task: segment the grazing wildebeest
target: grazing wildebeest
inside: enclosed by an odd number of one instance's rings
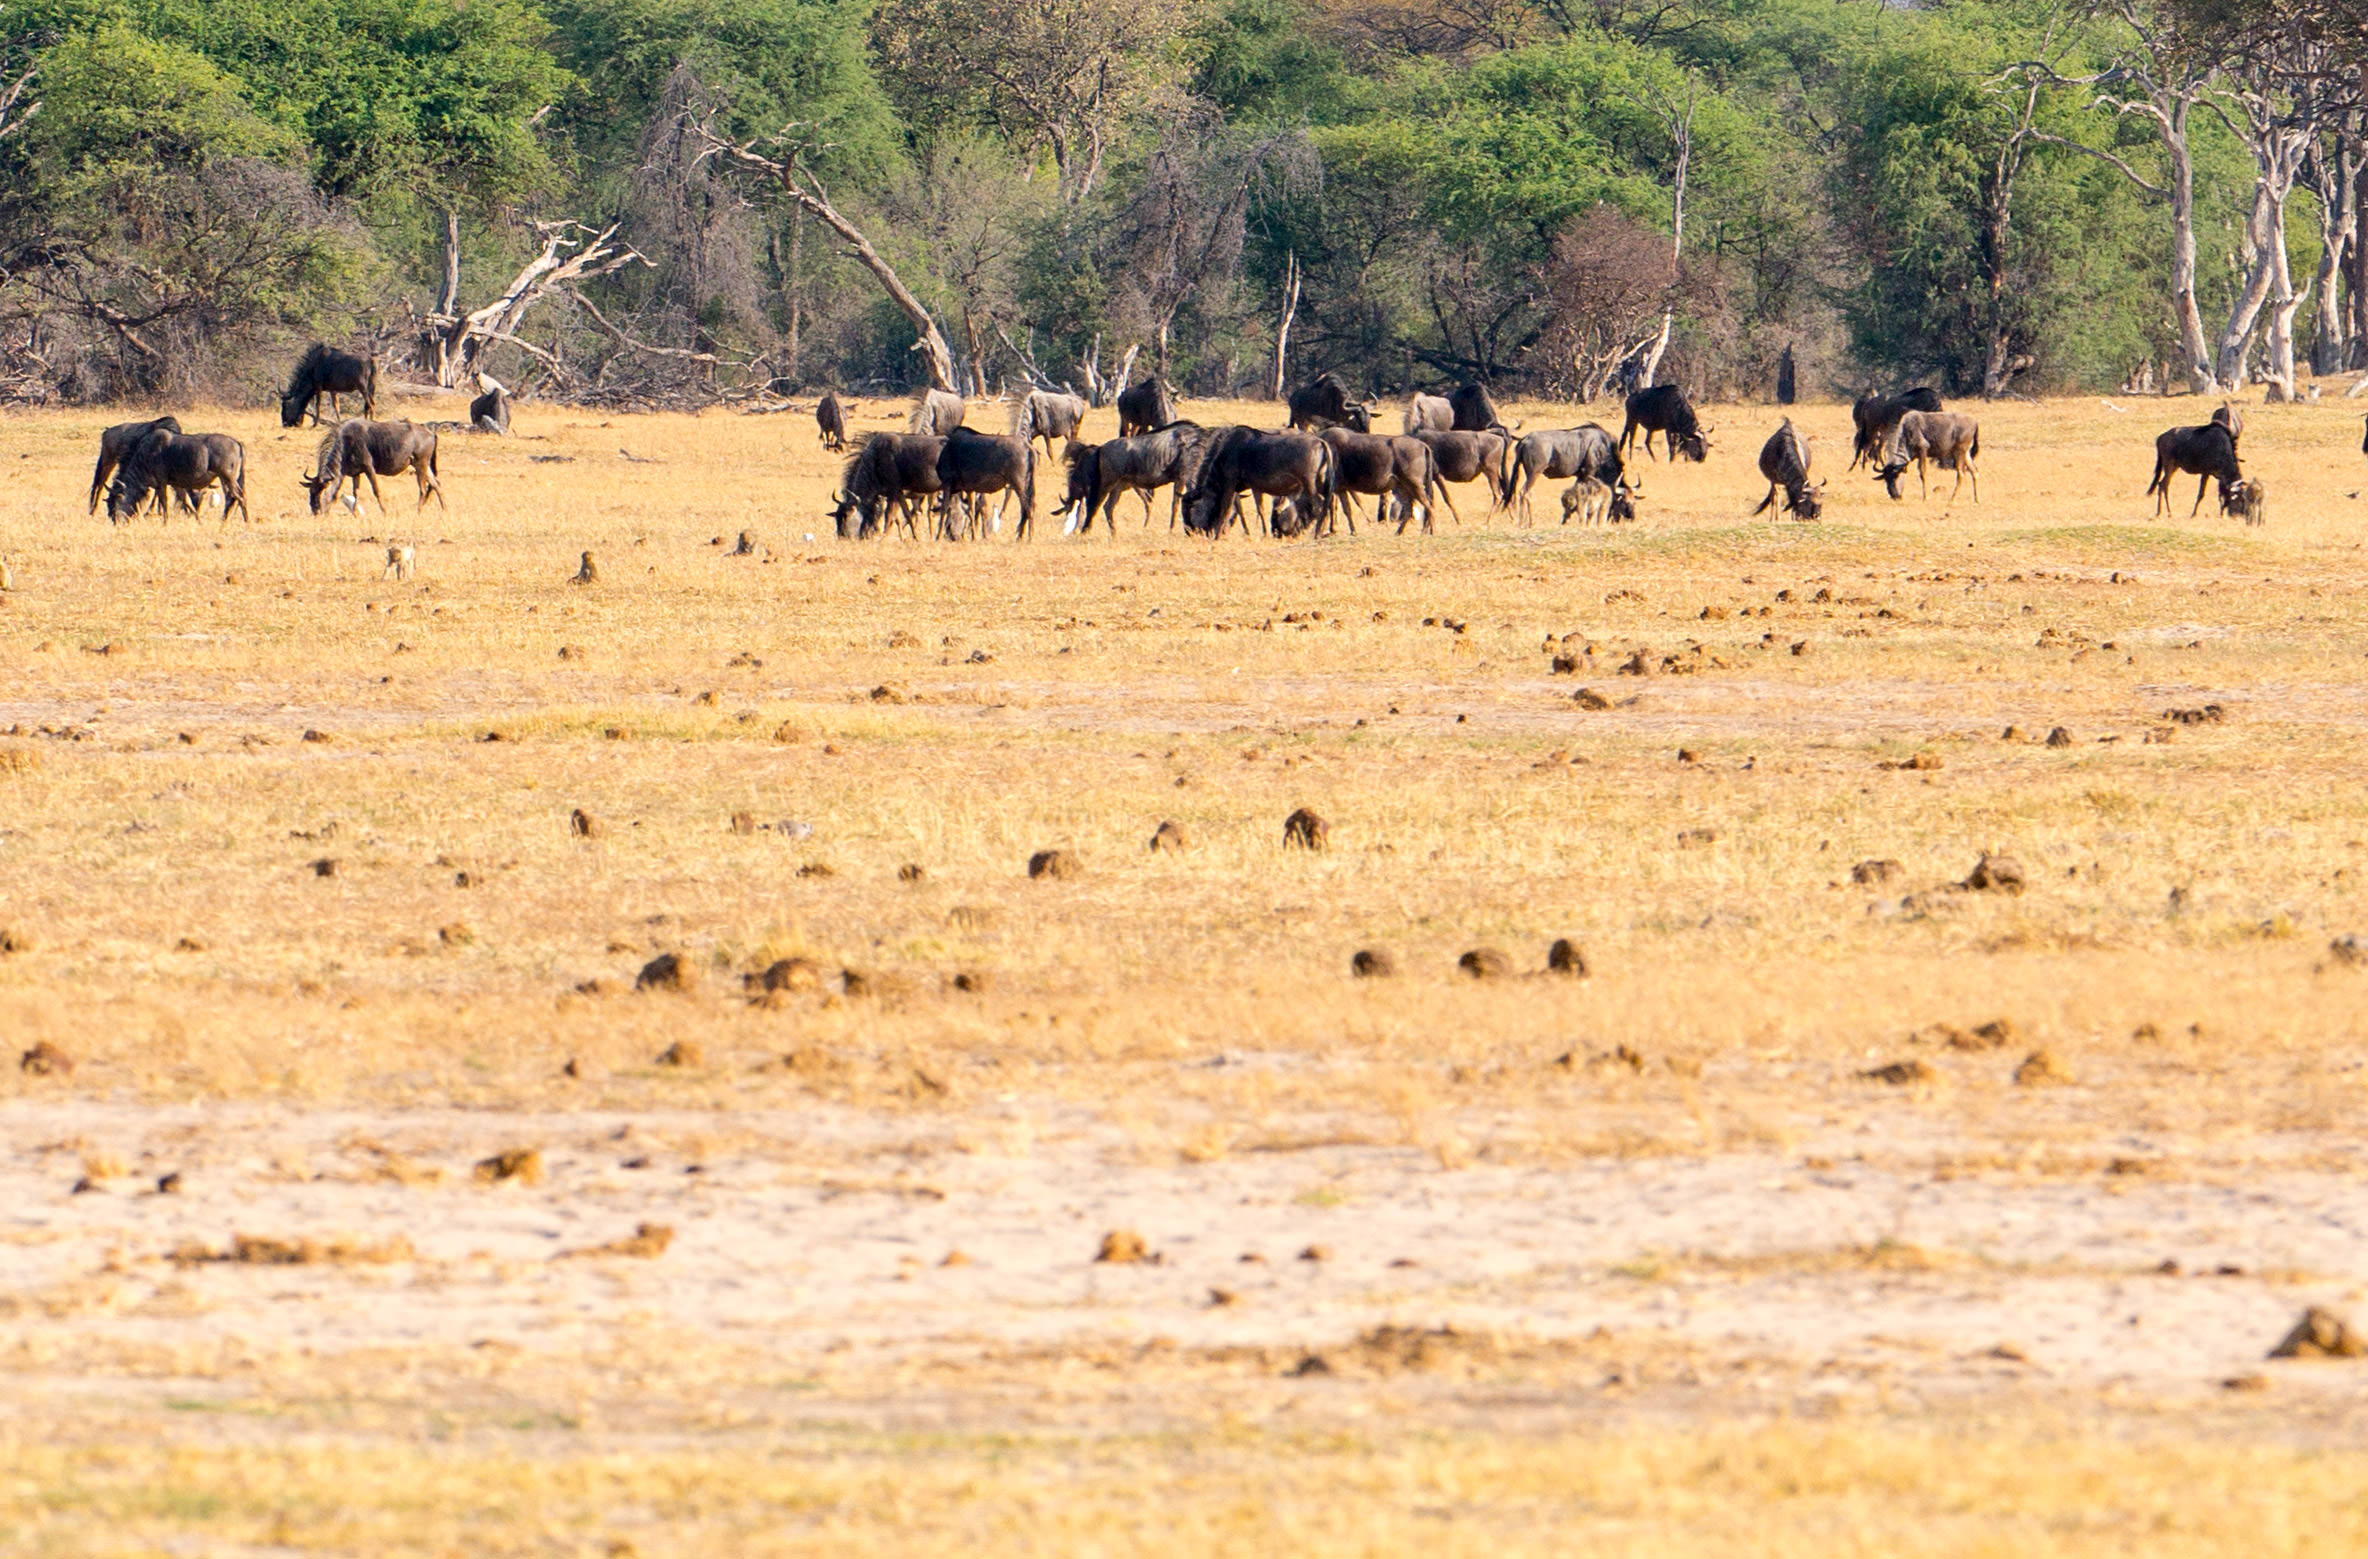
[[[363,398],[362,416],[371,418],[375,409],[376,367],[373,359],[336,350],[318,341],[306,350],[296,367],[287,390],[279,396],[283,427],[297,427],[310,409],[316,426],[320,423],[318,400],[327,396],[334,416],[342,417],[341,395],[355,392]]]
[[[1655,432],[1661,433],[1671,460],[1681,456],[1698,464],[1706,458],[1707,436],[1714,429],[1700,425],[1695,412],[1681,390],[1672,384],[1645,388],[1626,398],[1626,421],[1619,443],[1623,454],[1630,449],[1639,429],[1643,431],[1644,450],[1652,458],[1651,440]]]
[[[1120,424],[1119,433],[1121,437],[1150,432],[1177,421],[1173,401],[1163,381],[1155,375],[1139,381],[1119,394],[1116,403]]]
[[[1493,508],[1503,508],[1509,485],[1506,461],[1512,445],[1511,437],[1501,429],[1481,432],[1425,430],[1407,434],[1425,444],[1432,452],[1439,480],[1443,483],[1464,483],[1484,479],[1488,484]],[[1448,506],[1452,515],[1455,511],[1451,499]]]
[[[2232,494],[2245,484],[2237,453],[2238,436],[2225,409],[2206,425],[2168,429],[2156,441],[2157,460],[2147,494],[2156,499],[2155,512],[2168,515],[2171,505],[2169,485],[2173,477],[2181,473],[2198,474],[2199,482],[2195,504],[2191,508],[2191,519],[2199,509],[2207,486],[2217,479],[2225,511]]]
[[[882,432],[871,435],[845,464],[839,489],[834,495],[833,525],[842,540],[872,536],[889,521],[900,517],[908,534],[912,534],[918,504],[939,492],[938,462],[945,440],[935,436]]]
[[[1014,404],[1009,434],[1024,441],[1043,440],[1047,457],[1051,455],[1053,438],[1074,440],[1082,426],[1088,407],[1083,397],[1067,392],[1037,389]]]
[[[967,405],[961,395],[932,388],[923,392],[911,416],[908,429],[910,433],[931,436],[946,436],[963,425]]]
[[[1020,511],[1014,539],[1027,539],[1031,528],[1034,493],[1035,454],[1032,445],[1024,439],[983,434],[959,427],[947,436],[938,458],[940,533],[945,539],[960,539],[977,531],[981,499],[990,494],[1009,495],[997,504],[996,525],[1010,496],[1018,498]],[[968,518],[957,527],[953,511],[957,499],[965,500]]]
[[[243,480],[243,447],[237,439],[223,434],[184,435],[160,428],[152,430],[122,461],[106,498],[111,521],[128,522],[152,493],[168,488],[189,498],[220,485],[225,495],[224,519],[233,504],[251,522]]]
[[[103,430],[90,493],[88,513],[95,513],[108,479],[150,433],[160,430],[177,434],[182,431],[176,419],[168,415],[148,421],[113,425]]]
[[[1591,423],[1564,430],[1542,430],[1524,435],[1513,450],[1513,475],[1519,479],[1518,514],[1525,525],[1531,518],[1531,493],[1539,479],[1573,478],[1574,488],[1601,489],[1609,494],[1607,518],[1616,521],[1635,518],[1633,499],[1639,487],[1627,480],[1619,447],[1604,427]],[[1567,524],[1573,505],[1566,503],[1564,520]],[[1592,511],[1592,493],[1586,506]]]
[[[1877,475],[1895,501],[1901,497],[1899,478],[1911,459],[1918,467],[1920,498],[1929,495],[1925,482],[1927,462],[1956,472],[1957,478],[1951,501],[1970,475],[1974,481],[1974,499],[1978,504],[1978,476],[1974,462],[1979,453],[1979,430],[1974,417],[1961,413],[1908,411],[1901,415],[1882,454],[1883,465]]]
[[[446,507],[437,470],[437,437],[433,430],[404,421],[374,421],[351,418],[323,437],[316,453],[315,471],[299,479],[308,492],[311,513],[322,514],[348,481],[353,485],[352,506],[358,511],[360,490],[365,480],[384,513],[385,503],[376,478],[412,472],[418,489],[418,510],[424,511],[425,498],[432,493]]]
[[[1184,497],[1183,514],[1186,530],[1211,537],[1220,536],[1234,514],[1243,491],[1270,498],[1299,500],[1298,514],[1321,529],[1328,524],[1338,490],[1336,462],[1331,447],[1318,437],[1294,432],[1269,433],[1237,425],[1217,433],[1202,460],[1192,489]]]
[[[482,393],[472,400],[469,409],[469,426],[475,431],[501,435],[508,434],[511,417],[511,397],[506,387],[488,375],[479,374],[478,378]]]
[[[1146,526],[1152,515],[1151,494],[1161,487],[1171,488],[1171,527],[1180,497],[1188,460],[1197,450],[1205,431],[1197,423],[1179,422],[1147,434],[1111,440],[1097,446],[1073,442],[1067,449],[1068,484],[1063,503],[1064,513],[1074,511],[1078,530],[1089,531],[1097,511],[1114,532],[1114,509],[1122,493],[1135,490],[1144,502]]]
[[[826,391],[817,404],[816,415],[820,441],[825,450],[835,452],[844,451],[846,440],[846,427],[844,410],[834,392]]]
[[[1853,455],[1849,470],[1855,470],[1863,462],[1874,459],[1886,445],[1899,418],[1908,411],[1940,412],[1943,408],[1939,395],[1929,387],[1917,386],[1892,396],[1885,396],[1870,392],[1857,400],[1851,409],[1854,425]]]
[[[1448,397],[1416,392],[1410,396],[1402,416],[1402,432],[1411,435],[1427,431],[1450,432],[1455,428],[1455,412],[1453,403]]]
[[[1355,528],[1354,494],[1365,494],[1377,497],[1377,517],[1387,519],[1391,496],[1397,499],[1401,535],[1418,505],[1423,509],[1423,530],[1427,534],[1433,530],[1433,512],[1439,500],[1437,469],[1429,446],[1417,438],[1356,432],[1333,426],[1319,435],[1334,451],[1337,487],[1347,512],[1352,535]]]
[[[1369,432],[1372,404],[1352,401],[1339,377],[1327,370],[1311,383],[1291,393],[1288,399],[1288,427],[1294,430],[1341,426],[1360,432]]]
[[[1451,429],[1458,431],[1478,432],[1506,428],[1501,417],[1484,387],[1476,382],[1466,381],[1448,396],[1452,415]]]
[[[1755,516],[1775,506],[1781,488],[1787,510],[1797,518],[1815,520],[1821,515],[1823,480],[1813,485],[1808,480],[1810,451],[1788,416],[1764,444],[1758,459],[1759,469],[1770,485],[1767,497],[1751,512]]]

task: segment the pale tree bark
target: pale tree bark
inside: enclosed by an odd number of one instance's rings
[[[552,354],[519,338],[517,331],[536,304],[557,290],[583,301],[573,290],[582,282],[648,261],[631,247],[614,242],[616,223],[596,233],[578,222],[537,223],[544,244],[541,252],[520,271],[499,298],[477,310],[460,315],[457,302],[424,320],[423,340],[438,386],[453,389],[472,379],[486,350],[496,342],[508,343],[556,367]]]
[[[1672,234],[1668,301],[1664,308],[1657,336],[1645,353],[1639,380],[1641,387],[1653,386],[1672,337],[1677,289],[1681,279],[1686,189],[1690,165],[1691,132],[1696,106],[1695,80],[1689,75],[1687,95],[1681,118],[1673,103],[1661,105],[1661,113],[1676,149],[1672,196]]]
[[[2256,159],[2255,185],[2243,232],[2245,275],[2219,339],[2215,368],[2220,383],[2229,388],[2241,387],[2245,378],[2245,360],[2264,307],[2272,304],[2287,322],[2282,369],[2276,358],[2277,343],[2273,337],[2269,376],[2291,393],[2292,365],[2290,324],[2295,300],[2286,255],[2286,208],[2311,140],[2307,123],[2296,123],[2291,108],[2279,103],[2273,86],[2248,91],[2222,116]]]
[[[767,144],[786,148],[786,155],[777,159],[757,151],[758,142],[736,144],[716,134],[709,123],[692,127],[707,147],[700,157],[717,156],[768,177],[793,204],[836,234],[854,258],[864,265],[917,332],[913,350],[922,354],[933,388],[958,394],[952,350],[933,316],[861,230],[834,207],[820,178],[802,159],[821,148],[813,143],[793,140],[794,123]]]
[[[1280,402],[1285,394],[1288,341],[1301,295],[1301,274],[1294,249],[1287,254],[1282,306],[1277,330],[1271,386],[1271,398]]]
[[[2313,371],[2320,374],[2342,368],[2352,336],[2342,304],[2342,270],[2347,252],[2357,255],[2360,211],[2358,189],[2364,160],[2356,110],[2340,116],[2318,139],[2306,167],[2306,178],[2316,196],[2322,252],[2309,286],[2315,297]]]
[[[2220,387],[2214,356],[2201,319],[2197,291],[2197,247],[2194,223],[2194,180],[2191,132],[2193,113],[2220,72],[2219,54],[2179,34],[2170,15],[2156,11],[2151,0],[2108,0],[2099,10],[2121,21],[2127,34],[2112,66],[2100,72],[2066,77],[2045,61],[2026,62],[2015,69],[2053,85],[2084,90],[2093,108],[2148,124],[2161,145],[2166,172],[2159,183],[2111,151],[2036,130],[2031,138],[2096,158],[2119,170],[2140,192],[2166,204],[2171,220],[2171,306],[2192,394],[2216,394]]]

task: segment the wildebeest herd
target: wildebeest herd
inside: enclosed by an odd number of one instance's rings
[[[1206,425],[1179,417],[1172,392],[1156,375],[1118,393],[1119,436],[1096,443],[1081,438],[1090,403],[1070,391],[1038,387],[1012,401],[1008,431],[998,436],[966,426],[967,400],[948,391],[924,391],[901,432],[874,432],[847,454],[831,516],[842,538],[901,532],[962,540],[998,531],[1016,501],[1016,538],[1032,534],[1041,459],[1060,461],[1058,513],[1069,532],[1113,529],[1120,499],[1135,493],[1150,524],[1158,491],[1169,491],[1169,524],[1208,538],[1255,525],[1274,537],[1330,534],[1344,517],[1353,533],[1363,496],[1402,534],[1418,515],[1427,534],[1441,509],[1461,524],[1450,487],[1484,482],[1491,510],[1531,524],[1537,483],[1564,482],[1561,522],[1614,523],[1635,519],[1643,485],[1629,465],[1640,439],[1647,458],[1706,462],[1713,432],[1677,386],[1653,385],[1628,396],[1620,435],[1596,423],[1523,432],[1476,382],[1407,397],[1397,434],[1374,432],[1379,401],[1354,397],[1339,376],[1327,372],[1288,395],[1284,429]],[[509,432],[511,394],[484,374],[466,424],[374,420],[379,375],[375,360],[316,343],[302,355],[278,401],[283,427],[329,422],[301,484],[316,515],[340,500],[358,510],[364,485],[384,509],[378,478],[412,474],[421,511],[430,495],[445,503],[436,457],[439,431]],[[224,509],[249,517],[244,446],[226,434],[188,434],[168,415],[104,430],[88,499],[118,523],[175,504],[191,515],[218,488]],[[1932,469],[1953,474],[1952,502],[1969,483],[1979,502],[1980,426],[1923,386],[1854,402],[1851,470],[1866,464],[1895,501],[1911,464],[1926,498]],[[2167,514],[2173,477],[2199,476],[2193,515],[2216,482],[2222,514],[2262,524],[2264,488],[2239,465],[2242,414],[2224,404],[2206,424],[2163,432],[2148,493]],[[1812,445],[1787,416],[1760,448],[1757,464],[1768,493],[1750,513],[1820,518],[1826,481],[1812,478]],[[824,448],[848,452],[846,407],[827,392],[814,410]],[[361,416],[344,418],[344,396],[360,397]]]
[[[503,384],[482,373],[466,424],[374,420],[378,375],[376,361],[315,343],[301,357],[279,399],[282,427],[297,428],[309,412],[318,428],[323,401],[336,419],[318,444],[313,471],[300,478],[313,513],[324,513],[350,483],[348,505],[357,509],[364,483],[384,510],[377,477],[414,474],[420,510],[431,493],[445,503],[436,465],[439,430],[507,434],[511,419],[511,395]],[[185,434],[174,416],[114,425],[103,431],[89,495],[89,512],[95,513],[104,494],[110,520],[124,524],[145,509],[164,516],[173,502],[194,517],[202,500],[219,488],[225,519],[233,507],[250,522],[244,445],[228,434]],[[344,395],[360,396],[362,416],[342,418]]]

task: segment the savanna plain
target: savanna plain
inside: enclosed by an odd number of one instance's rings
[[[87,516],[95,412],[0,419],[0,1159],[0,1550],[24,1554],[1521,1553],[1850,1555],[2335,1554],[2368,1551],[2368,1361],[2268,1355],[2310,1308],[2357,1318],[2368,1281],[2368,473],[2355,412],[2336,402],[2248,409],[2242,448],[2269,523],[2149,513],[2153,434],[2208,407],[2124,398],[1984,406],[1980,492],[1891,501],[1848,461],[1847,407],[1795,407],[1829,487],[1819,523],[1749,518],[1771,407],[1717,407],[1707,464],[1649,464],[1635,524],[1522,526],[1469,487],[1434,535],[1366,524],[1326,541],[1191,540],[1129,498],[1104,530],[962,544],[837,540],[826,517],[838,470],[804,415],[639,416],[522,405],[513,439],[444,436],[445,508],[304,509],[313,434],[246,410],[181,415],[246,440],[255,522]],[[1187,416],[1275,424],[1277,408],[1190,403]],[[1320,814],[1323,849],[1286,846],[1287,815]],[[856,431],[899,424],[903,403],[863,400]],[[1525,404],[1530,428],[1586,413]]]

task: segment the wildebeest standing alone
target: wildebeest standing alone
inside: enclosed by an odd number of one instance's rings
[[[1869,393],[1860,397],[1852,406],[1854,429],[1853,454],[1849,469],[1854,471],[1863,462],[1874,459],[1886,445],[1900,417],[1909,411],[1936,412],[1943,410],[1941,398],[1927,386],[1917,386],[1892,396]]]
[[[222,434],[185,435],[160,428],[151,431],[123,461],[108,492],[109,519],[119,523],[130,520],[150,494],[164,487],[192,497],[218,485],[225,493],[225,520],[232,504],[251,522],[243,481],[244,447],[236,438]]]
[[[469,425],[474,431],[507,436],[511,419],[511,397],[506,387],[488,375],[480,374],[478,378],[482,393],[471,401],[469,409]]]
[[[977,533],[980,501],[989,494],[1004,494],[1018,499],[1020,512],[1014,538],[1027,539],[1033,523],[1035,453],[1027,440],[984,434],[958,427],[947,436],[939,455],[941,533],[947,540]],[[967,520],[958,528],[953,514],[957,498],[966,501]],[[997,502],[997,525],[1007,500]]]
[[[1025,440],[1043,440],[1048,458],[1056,437],[1066,440],[1075,439],[1082,427],[1088,408],[1084,398],[1069,392],[1036,389],[1014,404],[1010,429],[1011,436]]]
[[[1957,485],[1952,491],[1952,501],[1969,476],[1974,480],[1974,499],[1978,504],[1978,476],[1974,462],[1979,453],[1979,429],[1974,417],[1961,413],[1908,411],[1899,418],[1883,453],[1883,464],[1878,476],[1893,499],[1900,499],[1899,477],[1912,459],[1919,474],[1920,497],[1929,496],[1925,481],[1927,462],[1957,473]]]
[[[1352,400],[1341,380],[1328,370],[1312,382],[1291,393],[1288,398],[1288,428],[1312,430],[1330,426],[1346,427],[1358,432],[1369,432],[1372,406]]]
[[[404,421],[349,419],[324,436],[317,449],[315,471],[301,478],[313,514],[323,513],[348,481],[353,485],[355,507],[365,480],[383,513],[386,506],[376,478],[411,472],[415,477],[420,511],[431,492],[446,507],[437,468],[437,436],[433,430]]]
[[[1788,416],[1762,447],[1758,460],[1759,469],[1769,484],[1768,494],[1752,512],[1755,516],[1775,506],[1781,488],[1787,511],[1800,519],[1815,520],[1821,515],[1823,480],[1813,485],[1808,481],[1810,451]]]
[[[159,430],[177,434],[182,430],[176,419],[168,415],[148,421],[112,425],[102,432],[99,451],[90,490],[88,513],[95,513],[109,478],[149,434]]]
[[[1684,393],[1673,384],[1645,388],[1626,398],[1626,420],[1619,444],[1623,454],[1630,450],[1638,431],[1642,429],[1645,453],[1652,458],[1652,436],[1659,431],[1673,461],[1680,456],[1697,463],[1706,459],[1707,437],[1713,429],[1701,425]]]
[[[2225,507],[2244,482],[2237,454],[2238,434],[2225,409],[2210,422],[2201,426],[2175,427],[2160,434],[2156,442],[2157,460],[2146,495],[2155,498],[2155,512],[2167,515],[2171,508],[2169,485],[2174,476],[2184,473],[2200,476],[2191,518],[2199,511],[2207,486],[2217,479]]]
[[[918,503],[939,493],[938,461],[945,441],[937,436],[881,432],[872,434],[844,466],[832,516],[835,529],[842,539],[868,538],[889,522],[900,518],[908,534],[912,534]]]
[[[816,418],[821,444],[826,451],[838,452],[844,450],[846,441],[846,428],[844,411],[834,392],[826,391],[816,406]]]
[[[1194,488],[1184,498],[1184,524],[1188,531],[1213,537],[1223,534],[1242,492],[1293,502],[1320,529],[1328,524],[1338,490],[1336,465],[1331,447],[1313,435],[1291,432],[1268,433],[1237,425],[1217,434],[1202,461]]]
[[[1177,421],[1173,400],[1163,380],[1152,375],[1121,391],[1116,400],[1120,437],[1153,431]]]
[[[915,434],[944,437],[962,426],[966,413],[966,403],[961,395],[932,388],[923,392],[910,418],[908,431]]]
[[[376,366],[372,359],[336,350],[318,341],[308,348],[295,368],[288,388],[279,396],[283,427],[297,427],[310,409],[316,426],[321,422],[317,402],[325,395],[329,400],[333,416],[342,417],[342,395],[359,394],[363,399],[362,416],[369,419],[375,412]]]

